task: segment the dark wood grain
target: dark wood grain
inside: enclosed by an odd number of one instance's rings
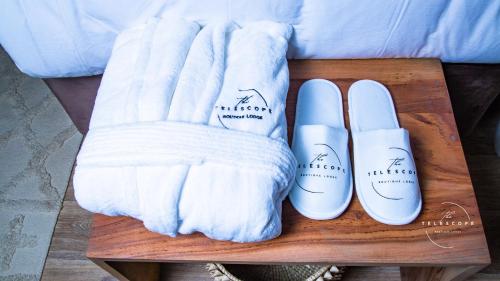
[[[41,279],[43,281],[61,281],[65,280],[78,281],[112,281],[117,280],[110,276],[110,274],[99,268],[91,261],[85,257],[85,252],[87,245],[91,220],[91,213],[83,209],[73,200],[65,200],[56,225]]]
[[[43,79],[52,92],[59,101],[79,131],[83,134],[87,133],[89,127],[90,119],[95,100],[102,76],[97,76],[80,77],[62,78],[47,78]]]
[[[347,112],[346,95],[349,85],[357,79],[375,79],[385,84],[392,93],[401,125],[410,131],[424,200],[423,211],[414,223],[403,226],[388,226],[374,221],[364,211],[355,197],[347,211],[338,219],[326,221],[314,221],[301,216],[285,201],[283,213],[283,234],[278,238],[267,242],[242,244],[210,240],[201,234],[183,235],[176,238],[171,238],[147,231],[140,221],[125,217],[109,217],[101,215],[94,215],[87,256],[93,259],[124,261],[185,262],[216,261],[230,263],[333,263],[341,265],[402,265],[406,266],[487,265],[490,260],[481,220],[454,118],[440,62],[436,60],[348,60],[290,61],[291,82],[287,104],[289,134],[293,126],[297,90],[303,81],[312,78],[330,79],[339,85],[343,93],[345,114]],[[447,208],[441,203],[451,201],[466,209],[474,225],[466,227],[459,225],[447,228],[450,234],[440,234],[435,240],[443,245],[453,245],[451,249],[443,249],[430,242],[425,231],[432,232],[440,228],[423,226],[425,222],[439,220]],[[457,220],[464,220],[465,215],[457,215]]]
[[[500,236],[500,158],[495,154],[494,145],[495,130],[500,120],[500,99],[498,98],[485,115],[471,135],[463,138],[463,145],[472,180],[484,225],[492,260],[492,264],[480,272],[474,275],[470,280],[486,281],[487,280],[500,280],[500,241],[498,238]]]
[[[401,268],[401,280],[405,281],[461,281],[465,280],[470,276],[482,269],[485,266],[471,266],[459,265],[461,266],[439,267],[416,268],[406,267]]]
[[[121,281],[160,281],[160,263],[142,262],[126,262],[128,263],[109,261],[104,261],[100,259],[95,259],[97,260],[93,260],[94,263],[109,273],[115,278]]]
[[[493,102],[500,94],[500,64],[455,64],[449,63],[443,65],[445,76],[451,95],[451,99],[455,113],[455,117],[461,133],[465,136],[470,135],[479,121]]]

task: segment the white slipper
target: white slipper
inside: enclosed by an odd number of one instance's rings
[[[374,219],[385,224],[397,225],[408,224],[416,218],[421,210],[422,202],[415,164],[410,145],[409,133],[406,129],[400,128],[390,93],[384,85],[371,80],[362,80],[356,82],[350,87],[348,95],[350,124],[353,140],[356,192],[359,199],[366,212]]]
[[[349,153],[348,148],[348,134],[344,124],[341,93],[338,87],[330,81],[315,78],[304,83],[299,90],[296,111],[294,135],[292,145],[292,149],[298,161],[295,183],[289,195],[291,203],[300,213],[309,218],[321,220],[334,218],[342,214],[349,204],[353,193]]]

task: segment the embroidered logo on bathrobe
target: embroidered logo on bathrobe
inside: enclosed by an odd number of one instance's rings
[[[217,113],[217,117],[221,125],[225,128],[230,129],[232,120],[263,120],[274,112],[272,110],[269,106],[267,101],[261,93],[256,89],[250,88],[252,89],[238,89],[238,91],[233,104],[230,103],[226,104],[218,104],[214,107]]]

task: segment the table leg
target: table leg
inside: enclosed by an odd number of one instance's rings
[[[465,280],[472,275],[478,272],[486,266],[484,265],[478,265],[470,266],[465,265],[461,266],[439,267],[400,267],[402,281],[460,281]]]
[[[111,261],[107,261],[96,259],[90,259],[95,263],[116,278],[121,281],[160,281],[160,263],[144,262],[129,262]]]

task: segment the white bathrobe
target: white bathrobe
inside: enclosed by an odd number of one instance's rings
[[[208,24],[202,29],[195,23],[174,19],[151,19],[144,25],[124,31],[117,39],[97,97],[89,131],[78,157],[74,178],[75,194],[80,205],[88,210],[109,215],[127,215],[142,220],[149,230],[172,236],[200,231],[210,238],[243,242],[268,240],[281,234],[281,205],[288,192],[294,176],[295,160],[286,143],[285,101],[288,88],[287,43],[292,31],[289,25],[270,22],[256,22],[240,27],[233,23],[220,23]]]

